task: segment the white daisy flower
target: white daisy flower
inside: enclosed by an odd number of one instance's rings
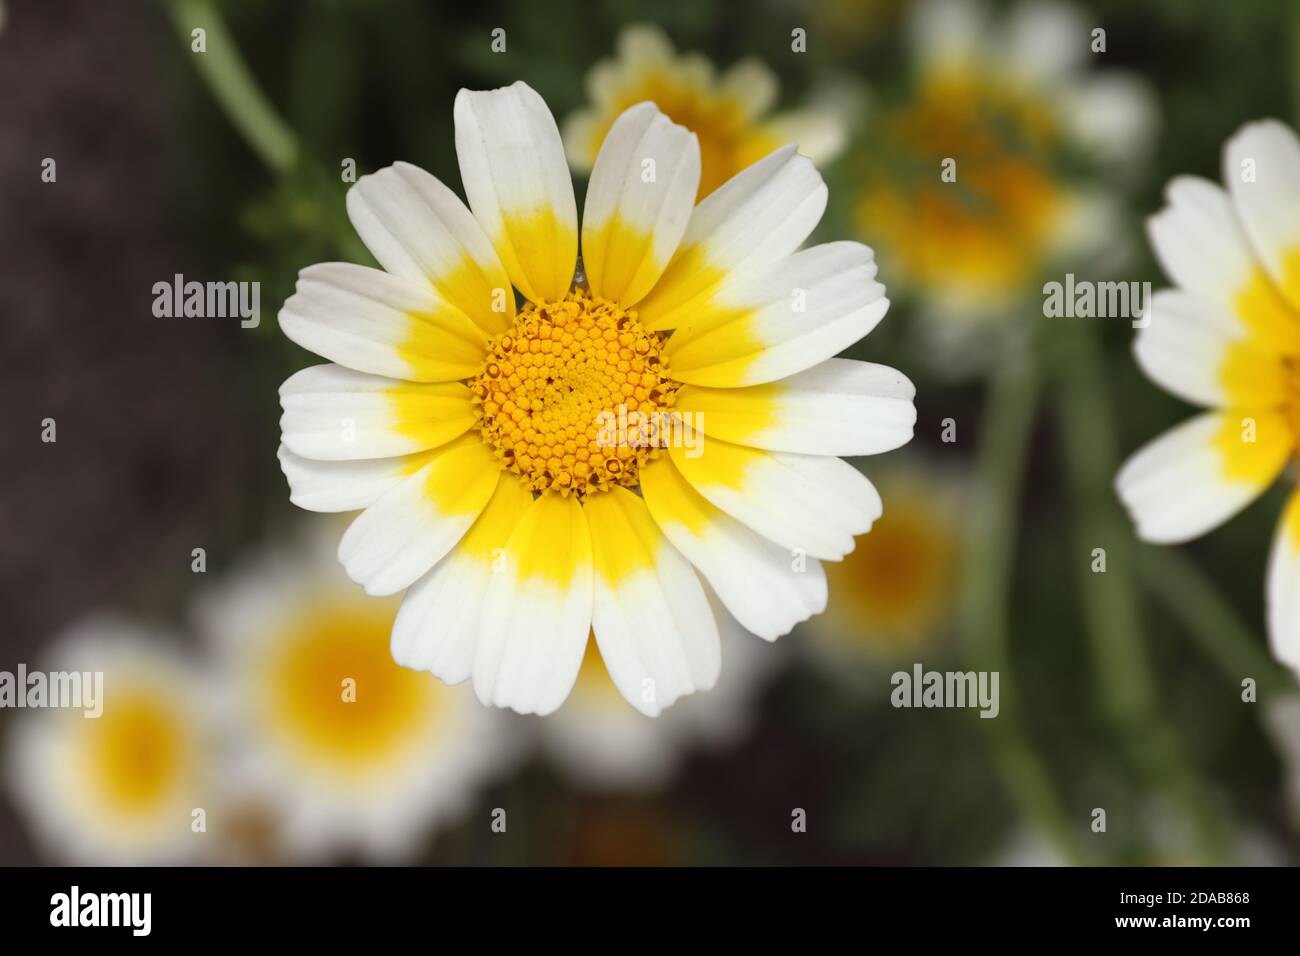
[[[565,704],[538,728],[542,748],[572,779],[588,788],[651,790],[660,787],[671,777],[688,751],[698,747],[718,749],[742,737],[750,722],[755,698],[776,663],[772,649],[752,640],[723,609],[715,607],[723,634],[722,649],[725,666],[713,691],[685,699],[652,722],[627,706],[608,674],[595,641],[589,641],[576,684]]]
[[[499,713],[481,708],[466,688],[449,688],[393,663],[388,644],[398,602],[369,598],[342,573],[326,540],[309,539],[304,546],[269,552],[244,564],[229,580],[201,597],[196,614],[215,648],[222,708],[233,731],[230,781],[241,797],[232,829],[251,821],[253,840],[271,840],[272,847],[247,847],[250,856],[316,858],[332,852],[359,852],[380,860],[396,859],[418,847],[423,832],[466,811],[480,786],[514,754]]]
[[[714,685],[720,665],[718,629],[697,571],[742,625],[770,641],[826,606],[824,561],[842,558],[881,512],[880,497],[861,472],[835,456],[880,453],[909,441],[915,417],[913,384],[892,368],[832,357],[875,327],[888,307],[869,247],[842,241],[797,251],[822,216],[828,192],[811,161],[786,146],[745,170],[694,207],[701,165],[696,137],[645,102],[628,109],[611,128],[592,172],[581,235],[586,286],[574,284],[579,238],[576,206],[556,124],[542,99],[524,83],[488,92],[460,91],[455,104],[457,151],[472,212],[438,179],[403,163],[362,178],[347,194],[352,224],[387,272],[341,263],[306,268],[279,318],[288,337],[337,363],[308,368],[284,382],[281,461],[295,504],[320,512],[366,508],[344,534],[338,554],[349,575],[375,596],[409,589],[392,634],[395,659],[454,684],[471,677],[481,702],[545,715],[559,707],[574,684],[591,629],[616,686],[632,705],[653,716],[681,696]],[[528,300],[517,308],[511,284]]]
[[[893,273],[926,300],[927,333],[957,361],[973,341],[972,321],[1004,317],[1037,288],[1040,276],[1066,260],[1078,264],[1083,256],[1113,251],[1117,206],[1109,188],[1081,182],[1068,171],[1084,155],[1110,178],[1142,159],[1156,118],[1152,95],[1141,81],[1114,70],[1088,71],[1097,24],[1072,7],[1048,2],[1024,2],[996,20],[978,0],[926,0],[912,7],[907,40],[915,73],[908,93],[899,101],[881,106],[868,152],[856,169],[863,184],[856,215],[862,235],[877,247]]]
[[[102,673],[102,714],[87,718],[81,709],[50,709],[25,712],[14,721],[5,774],[17,805],[26,815],[35,834],[64,862],[86,865],[145,865],[182,863],[204,858],[209,851],[209,825],[221,812],[216,800],[214,712],[208,685],[185,661],[167,650],[161,637],[116,618],[96,617],[78,624],[59,640],[47,666],[54,671]]]
[[[701,164],[699,195],[702,199],[732,177],[786,143],[798,143],[802,151],[819,165],[831,162],[842,152],[856,97],[848,89],[827,90],[807,108],[771,114],[780,93],[779,80],[767,66],[753,57],[736,63],[719,76],[713,64],[700,54],[678,54],[666,34],[658,26],[639,24],[625,27],[616,41],[617,57],[597,63],[586,77],[591,105],[568,116],[564,123],[564,141],[571,166],[580,173],[589,173],[614,122],[632,105],[651,101],[671,120],[698,136]]]
[[[1150,219],[1148,231],[1155,253],[1176,287],[1155,293],[1134,344],[1136,360],[1152,380],[1173,394],[1206,409],[1133,454],[1117,476],[1117,489],[1144,541],[1179,544],[1211,531],[1251,503],[1279,477],[1300,448],[1300,184],[1300,144],[1292,130],[1273,120],[1246,125],[1226,144],[1223,161],[1224,187],[1196,177],[1176,177],[1167,188],[1168,206]],[[1293,493],[1278,524],[1267,576],[1267,619],[1272,650],[1278,659],[1300,674],[1300,494]]]

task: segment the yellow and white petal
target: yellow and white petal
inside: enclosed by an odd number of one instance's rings
[[[706,436],[761,449],[817,455],[850,456],[876,454],[897,448],[910,441],[916,418],[914,385],[900,372],[887,366],[847,359],[829,359],[805,371],[773,383],[739,388],[719,388],[685,385],[677,393],[673,410],[693,417]]]
[[[494,564],[503,553],[513,530],[534,499],[522,483],[508,478],[498,482],[492,498],[460,543],[409,590],[403,600],[392,631],[392,656],[397,663],[418,670],[427,670],[448,684],[457,684],[471,676],[482,600],[493,574]]]
[[[907,25],[907,41],[923,70],[969,68],[986,55],[986,48],[989,44],[988,10],[983,3],[966,0],[921,0],[910,9]]]
[[[427,463],[436,452],[428,451],[397,457],[340,461],[319,461],[298,456],[281,443],[278,452],[280,465],[289,485],[291,503],[306,510],[321,512],[339,512],[359,510],[370,506],[389,490]]]
[[[558,709],[574,685],[591,626],[593,594],[593,566],[591,536],[584,510],[575,497],[545,493],[535,500],[519,521],[505,549],[503,569],[494,574],[485,598],[474,662],[473,686],[483,704],[510,708],[518,712],[544,715]]]
[[[507,274],[488,237],[467,207],[454,192],[429,173],[411,164],[401,162],[363,177],[348,191],[346,203],[349,216],[363,242],[386,271],[414,282],[432,284],[441,299],[466,315],[488,334],[496,334],[508,328],[514,316],[514,299]]]
[[[713,505],[691,486],[669,458],[662,458],[642,470],[642,491],[650,513],[667,538],[702,573],[727,609],[746,629],[770,642],[787,633],[797,624],[826,609],[827,578],[820,562],[812,558],[801,560],[785,548],[766,539]]]
[[[842,153],[847,143],[850,117],[846,115],[846,110],[828,102],[822,106],[811,106],[801,109],[785,111],[773,116],[761,125],[761,135],[775,144],[795,144],[800,152],[819,166],[832,162]]]
[[[1134,343],[1135,358],[1149,377],[1168,391],[1188,401],[1208,407],[1267,407],[1280,405],[1287,397],[1285,366],[1279,356],[1260,347],[1242,326],[1226,321],[1223,314],[1198,297],[1178,290],[1162,290],[1153,296]]]
[[[654,286],[675,252],[690,219],[700,178],[700,151],[696,136],[661,113],[653,103],[645,102],[627,109],[614,123],[606,137],[595,162],[585,202],[582,231],[583,266],[592,292],[628,308],[635,304]]]
[[[764,274],[735,278],[718,291],[711,305],[692,315],[668,340],[665,351],[674,379],[696,385],[726,388],[766,383],[804,371],[828,359],[868,334],[884,316],[889,306],[884,286],[874,280],[876,266],[871,248],[855,242],[834,242],[803,250],[770,267]]]
[[[1273,281],[1293,308],[1300,308],[1300,142],[1293,131],[1276,120],[1265,120],[1246,125],[1226,144],[1224,158],[1224,179],[1245,232]]]
[[[696,208],[678,249],[659,282],[637,309],[643,325],[650,330],[667,330],[677,326],[710,303],[714,293],[739,270],[758,274],[799,247],[819,222],[827,202],[827,188],[810,160],[797,152],[794,146],[785,146],[747,168],[707,196]]]
[[[671,460],[688,482],[707,500],[768,539],[796,553],[834,561],[853,550],[853,536],[866,533],[882,511],[881,498],[866,476],[839,458],[767,452],[707,437],[697,455],[682,447],[670,450]]]
[[[544,100],[528,85],[519,81],[511,86],[489,91],[460,90],[455,101],[456,147],[464,186],[471,209],[499,254],[514,285],[534,304],[559,300],[570,288],[576,267],[578,244],[576,204],[558,128]]]
[[[324,263],[300,271],[295,294],[288,299],[278,316],[281,328],[292,341],[329,360],[358,371],[418,382],[442,382],[462,380],[476,373],[482,365],[488,335],[459,309],[442,299],[431,286],[351,263]]]
[[[752,56],[737,62],[726,70],[719,79],[719,92],[740,108],[742,121],[751,122],[768,113],[776,103],[779,91],[779,81],[771,69],[762,61]]]
[[[286,380],[279,391],[284,411],[280,423],[284,444],[298,456],[330,461],[379,458],[403,455],[438,447],[465,433],[476,421],[469,388],[458,382],[428,384],[405,382],[359,372],[332,363],[303,369]]]
[[[1116,479],[1117,492],[1136,523],[1138,536],[1153,543],[1181,543],[1212,530],[1252,502],[1281,472],[1294,444],[1286,418],[1270,411],[1205,412],[1173,428],[1135,453],[1122,467]]]
[[[432,454],[429,462],[384,495],[354,520],[340,542],[338,556],[349,576],[373,596],[398,592],[415,582],[458,543],[490,500],[502,473],[493,453],[476,437],[469,436]]]
[[[1182,289],[1204,301],[1223,316],[1225,323],[1241,327],[1269,348],[1292,353],[1300,351],[1300,325],[1255,258],[1229,195],[1219,186],[1201,178],[1184,176],[1172,180],[1165,194],[1169,204],[1148,221],[1148,233],[1156,255],[1168,276]]]
[[[613,681],[628,703],[648,716],[656,716],[682,696],[713,687],[720,669],[720,646],[717,626],[703,588],[690,564],[665,537],[641,498],[619,486],[606,493],[590,497],[584,506],[590,529],[595,576],[592,620],[597,646]]]
[[[1275,657],[1300,676],[1300,491],[1292,491],[1277,528],[1269,561],[1267,579],[1267,616],[1270,644]]]

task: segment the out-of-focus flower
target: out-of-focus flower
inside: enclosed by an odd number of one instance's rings
[[[596,641],[590,640],[575,687],[565,705],[539,727],[542,746],[573,779],[587,787],[651,790],[664,784],[690,747],[721,747],[741,737],[751,718],[751,707],[765,677],[771,672],[778,650],[758,643],[734,623],[724,609],[715,606],[719,621],[727,621],[722,634],[723,670],[716,687],[709,694],[690,697],[652,721],[626,706],[604,667]]]
[[[1100,177],[1080,177],[1081,165],[1111,172],[1145,155],[1155,111],[1144,84],[1111,70],[1090,74],[1083,69],[1093,44],[1092,25],[1071,7],[1044,2],[1025,2],[999,23],[989,21],[984,7],[973,0],[927,0],[913,8],[909,35],[916,70],[908,96],[879,113],[859,168],[864,186],[856,213],[863,236],[875,244],[889,269],[926,300],[928,321],[940,324],[934,331],[964,340],[970,334],[953,320],[994,318],[1035,292],[1038,278],[1063,256],[1097,250],[1111,237],[1114,208]]]
[[[295,504],[321,512],[365,509],[344,534],[338,554],[348,573],[374,596],[409,588],[392,635],[395,659],[454,683],[471,678],[482,702],[545,715],[559,707],[574,684],[592,630],[605,665],[626,701],[652,717],[681,696],[713,686],[720,668],[719,631],[699,574],[743,626],[770,641],[826,606],[823,560],[840,560],[882,511],[875,487],[840,455],[874,454],[908,442],[915,418],[913,384],[893,368],[832,357],[873,329],[888,308],[869,248],[844,241],[796,251],[822,217],[828,191],[811,162],[787,146],[759,161],[694,207],[700,167],[696,137],[645,102],[627,110],[612,127],[591,174],[581,235],[586,286],[574,284],[579,238],[575,201],[556,123],[538,93],[520,83],[490,92],[461,91],[454,105],[460,168],[474,213],[432,175],[402,163],[363,178],[348,192],[353,225],[387,272],[342,263],[309,267],[279,317],[289,338],[337,363],[307,368],[284,382],[281,461]],[[511,283],[529,300],[517,310]]]
[[[326,541],[310,540],[254,558],[198,601],[197,617],[214,644],[222,707],[233,731],[230,789],[240,795],[232,828],[251,827],[245,841],[271,840],[274,846],[243,848],[249,857],[317,857],[333,851],[357,852],[379,859],[392,859],[415,850],[428,829],[465,811],[480,785],[513,753],[499,713],[481,708],[466,688],[447,687],[393,662],[388,641],[398,604],[369,598],[341,572]]]
[[[863,664],[914,653],[939,636],[951,610],[958,577],[957,564],[961,526],[961,487],[956,477],[926,465],[896,466],[877,475],[877,483],[890,505],[871,531],[843,561],[827,566],[828,583],[843,598],[807,626],[810,646],[830,665],[831,673],[848,678],[863,672]]]
[[[1196,177],[1176,177],[1167,189],[1168,206],[1149,221],[1149,235],[1158,259],[1177,287],[1154,294],[1133,347],[1138,363],[1153,381],[1180,398],[1209,409],[1168,431],[1135,453],[1122,468],[1115,484],[1143,540],[1165,544],[1185,542],[1214,529],[1248,505],[1275,481],[1300,448],[1300,145],[1293,131],[1274,120],[1245,125],[1226,145],[1223,162],[1225,188]],[[1293,492],[1276,530],[1267,577],[1267,615],[1270,640],[1275,657],[1300,674],[1300,492]]]
[[[208,831],[220,814],[213,757],[217,747],[212,696],[204,680],[156,634],[116,618],[94,617],[77,625],[59,640],[48,662],[51,671],[102,675],[102,714],[90,718],[79,708],[27,711],[14,723],[6,776],[18,806],[25,812],[35,833],[64,861],[84,865],[146,865],[188,862],[206,857],[213,837]]]
[[[828,92],[810,107],[770,115],[779,94],[779,82],[773,71],[754,57],[739,62],[718,76],[713,64],[700,54],[678,54],[663,31],[653,25],[626,26],[617,40],[617,57],[597,63],[588,74],[587,87],[591,105],[568,116],[564,124],[564,142],[569,160],[576,172],[590,172],[600,149],[616,119],[631,106],[649,100],[672,120],[698,136],[701,164],[699,195],[702,199],[738,173],[789,142],[820,165],[831,162],[843,151],[851,97],[843,90],[835,97]]]

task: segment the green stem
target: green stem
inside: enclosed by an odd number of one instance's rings
[[[1071,863],[1084,862],[1079,842],[1048,776],[1021,724],[1010,666],[1008,610],[1016,532],[1016,517],[1029,438],[1035,416],[1038,383],[1034,369],[1019,350],[1008,350],[993,380],[982,425],[981,444],[974,483],[974,496],[964,544],[961,608],[966,654],[973,665],[1000,673],[1000,716],[987,722],[993,738],[995,762],[1013,799],[1028,818],[1036,823]]]
[[[1185,627],[1188,633],[1234,684],[1247,677],[1254,678],[1261,695],[1286,692],[1295,688],[1294,679],[1268,655],[1261,640],[1246,627],[1195,563],[1174,548],[1142,548],[1137,555],[1137,567],[1145,585]]]
[[[1065,454],[1075,506],[1077,558],[1085,619],[1100,683],[1103,709],[1110,724],[1123,740],[1136,766],[1145,773],[1186,821],[1199,852],[1210,862],[1223,861],[1226,845],[1219,818],[1184,753],[1181,739],[1160,712],[1139,618],[1138,602],[1131,572],[1132,532],[1116,505],[1112,486],[1117,467],[1117,450],[1112,417],[1094,335],[1080,324],[1060,326],[1060,410]],[[1103,547],[1107,566],[1104,573],[1094,571],[1093,552]]]
[[[272,171],[283,174],[292,168],[299,152],[294,134],[279,116],[261,91],[244,61],[215,4],[209,0],[165,0],[176,28],[187,48],[191,47],[193,30],[201,27],[205,32],[205,52],[192,52],[197,69],[228,118],[253,150]]]

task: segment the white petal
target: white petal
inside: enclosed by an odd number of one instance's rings
[[[1300,492],[1293,491],[1277,527],[1269,561],[1267,580],[1267,617],[1270,643],[1275,657],[1300,676]]]
[[[468,388],[459,382],[431,384],[402,382],[330,364],[305,368],[287,379],[279,390],[284,411],[280,423],[284,444],[297,455],[323,460],[347,460],[391,457],[431,449],[454,439],[474,425],[475,415]]]
[[[871,248],[855,242],[836,242],[804,249],[771,266],[764,273],[733,277],[714,294],[711,304],[692,312],[669,338],[666,350],[673,376],[682,382],[723,388],[771,382],[805,370],[833,356],[868,334],[881,321],[889,306],[884,286],[874,280],[876,266]]]
[[[278,317],[281,328],[291,340],[325,358],[358,371],[412,381],[429,382],[461,380],[475,374],[482,363],[488,336],[462,312],[440,298],[430,286],[350,263],[324,263],[300,271],[295,294],[287,300]]]
[[[432,454],[430,462],[392,489],[356,518],[344,534],[339,547],[339,558],[349,576],[373,595],[391,594],[410,586],[456,545],[486,506],[502,473],[490,451],[477,438],[469,438]]]
[[[682,238],[691,215],[700,178],[700,152],[696,136],[673,122],[648,101],[629,108],[616,120],[601,147],[592,174],[585,203],[582,232],[583,264],[592,292],[629,308],[640,300],[659,279]]]
[[[765,539],[711,504],[692,488],[669,459],[661,459],[642,471],[642,490],[649,510],[670,541],[700,570],[730,612],[746,629],[770,642],[789,631],[798,623],[825,609],[827,600],[827,581],[821,563],[811,557],[801,562],[786,549]]]
[[[647,716],[655,716],[683,695],[712,688],[720,668],[720,647],[717,626],[702,587],[688,561],[668,542],[640,498],[620,487],[590,498],[584,506],[591,532],[595,577],[593,627],[599,650],[613,681],[628,702]]]
[[[290,488],[290,502],[299,507],[316,512],[342,512],[366,508],[429,460],[431,453],[427,452],[400,457],[345,461],[318,461],[297,456],[282,444],[278,451],[278,458]]]
[[[347,213],[364,243],[386,271],[414,282],[433,285],[443,300],[452,304],[492,335],[508,327],[514,314],[514,303],[505,269],[480,225],[455,193],[426,171],[407,163],[399,163],[360,178],[347,194]]]
[[[900,447],[910,441],[916,417],[914,385],[901,373],[886,366],[846,359],[830,359],[802,372],[771,384],[732,389],[684,386],[677,393],[673,411],[693,415],[705,435],[761,449],[819,455],[849,456],[875,454]]]
[[[494,574],[485,597],[473,672],[474,690],[483,704],[510,708],[521,713],[547,714],[557,709],[573,689],[591,627],[593,592],[592,550],[588,525],[582,507],[575,498],[546,493],[537,498],[516,526],[503,555],[502,569]]]
[[[1224,180],[1230,190],[1237,213],[1253,247],[1277,285],[1294,307],[1300,307],[1300,142],[1293,131],[1275,119],[1246,124],[1226,145],[1224,159]]]
[[[1203,413],[1170,430],[1135,453],[1120,470],[1116,480],[1117,492],[1135,521],[1139,538],[1156,543],[1176,543],[1190,540],[1218,526],[1254,500],[1280,472],[1293,445],[1286,419],[1272,413]],[[1252,429],[1246,418],[1254,422],[1254,444],[1241,439]]]
[[[392,633],[392,653],[396,663],[419,670],[427,670],[448,684],[460,683],[471,676],[483,595],[490,584],[494,561],[506,546],[515,526],[533,500],[521,482],[509,478],[499,481],[492,498],[460,543],[442,560],[410,588],[402,602]]]
[[[471,208],[499,254],[515,286],[533,303],[560,300],[571,287],[577,259],[578,239],[576,205],[560,135],[553,116],[541,97],[522,81],[490,92],[461,90],[455,99],[456,146],[462,178]]]
[[[707,196],[696,208],[678,249],[660,281],[642,303],[638,311],[645,327],[660,330],[676,327],[694,311],[704,307],[721,284],[739,271],[758,274],[799,247],[819,222],[827,202],[827,188],[810,160],[797,152],[794,146],[785,146],[747,168]]]

